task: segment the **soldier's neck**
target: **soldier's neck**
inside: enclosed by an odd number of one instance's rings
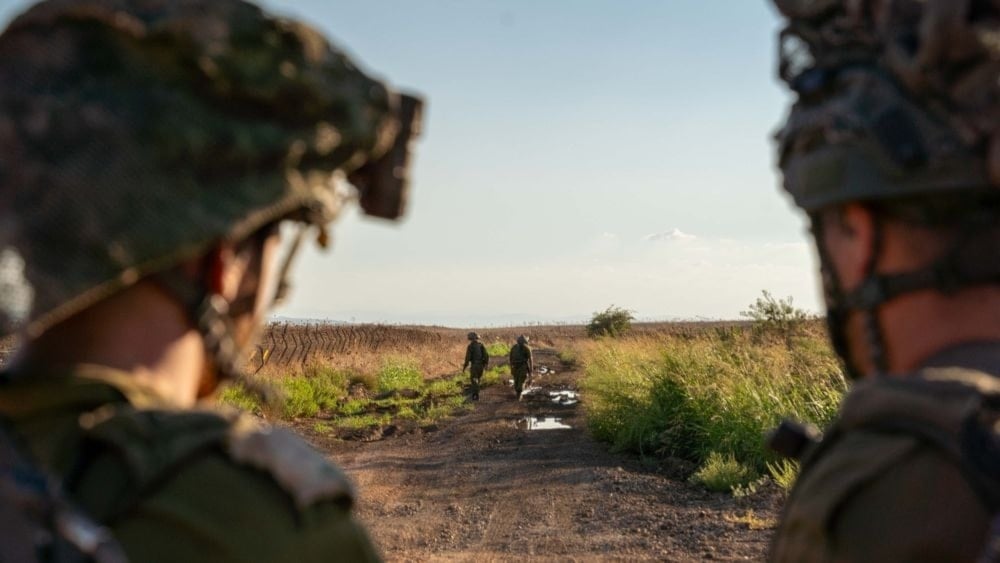
[[[105,366],[129,374],[157,391],[166,399],[180,407],[193,406],[198,394],[198,387],[206,368],[206,355],[201,337],[193,327],[179,304],[151,284],[141,283],[93,306],[82,313],[52,328],[36,340],[27,342],[12,369],[21,372],[51,372],[81,364]]]

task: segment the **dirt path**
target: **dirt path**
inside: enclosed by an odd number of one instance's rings
[[[387,561],[643,561],[762,560],[770,531],[749,529],[748,510],[757,520],[775,518],[775,496],[738,501],[726,495],[709,493],[667,476],[664,469],[645,466],[636,459],[609,453],[606,447],[589,437],[580,405],[555,403],[548,391],[576,388],[578,372],[562,372],[554,350],[536,350],[536,365],[556,367],[556,375],[544,375],[534,382],[541,388],[518,403],[510,386],[487,387],[471,412],[446,422],[438,431],[395,436],[372,443],[334,441],[319,435],[307,436],[349,472],[360,490],[359,513]],[[557,417],[568,429],[528,430],[525,418]]]

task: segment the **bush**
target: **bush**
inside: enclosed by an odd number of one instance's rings
[[[792,297],[781,300],[775,298],[768,291],[764,290],[754,303],[749,306],[748,310],[741,312],[740,316],[751,320],[753,324],[753,330],[756,338],[760,339],[770,335],[780,337],[791,347],[793,337],[800,335],[803,324],[811,318],[807,312],[794,306]]]
[[[604,336],[615,337],[620,336],[627,332],[631,329],[631,323],[634,319],[633,313],[626,309],[616,307],[612,305],[603,311],[594,313],[590,322],[587,327],[587,334],[591,337],[597,337]]]

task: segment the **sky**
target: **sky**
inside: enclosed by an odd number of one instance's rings
[[[780,191],[771,138],[790,100],[774,77],[777,16],[767,1],[699,0],[353,0],[269,0],[264,4],[278,13],[307,19],[351,55],[363,69],[399,88],[420,93],[427,101],[423,136],[416,146],[410,207],[404,220],[395,224],[348,213],[335,225],[333,251],[306,250],[295,267],[293,297],[274,314],[284,317],[346,321],[486,326],[535,322],[578,322],[612,304],[632,310],[639,319],[735,319],[764,289],[812,312],[820,309],[813,253],[801,217]],[[0,23],[29,4],[18,0],[0,0]]]

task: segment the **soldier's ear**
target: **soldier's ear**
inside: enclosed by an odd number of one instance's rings
[[[822,241],[816,241],[824,245],[828,255],[843,288],[848,291],[857,288],[867,276],[870,262],[873,258],[873,245],[876,227],[874,213],[864,205],[852,203],[823,213]]]

